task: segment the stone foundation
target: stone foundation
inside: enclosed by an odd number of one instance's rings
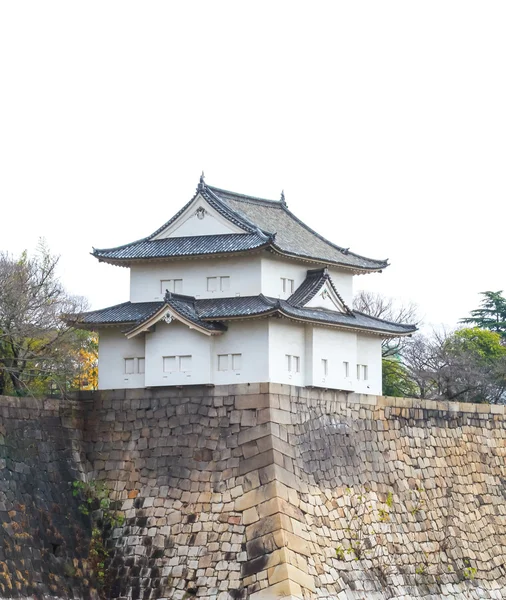
[[[506,421],[503,407],[363,396],[272,384],[248,384],[235,386],[167,388],[93,393],[77,402],[0,398],[3,476],[0,484],[1,548],[0,596],[8,597],[46,594],[61,597],[85,597],[87,524],[70,492],[70,482],[79,477],[106,481],[126,517],[122,526],[112,530],[109,598],[304,599],[506,598]],[[37,537],[13,538],[13,534],[29,534],[42,505],[60,534],[59,550],[46,562],[55,541],[42,529]],[[80,581],[68,566],[69,560],[82,575]]]

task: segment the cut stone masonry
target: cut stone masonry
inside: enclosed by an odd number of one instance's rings
[[[122,526],[111,531],[110,598],[201,598],[206,599],[375,600],[421,598],[506,598],[506,421],[503,406],[474,405],[357,395],[272,384],[245,385],[126,390],[86,394],[78,401],[44,401],[0,397],[4,458],[0,497],[4,550],[0,550],[0,595],[10,597],[41,593],[62,597],[87,595],[64,569],[69,560],[81,567],[83,545],[77,546],[74,528],[62,531],[61,557],[52,559],[56,583],[44,573],[50,567],[33,557],[54,543],[42,532],[37,540],[12,537],[13,528],[22,535],[24,525],[16,505],[26,505],[25,482],[37,465],[39,471],[29,510],[35,515],[41,504],[79,521],[78,511],[66,491],[72,478],[106,481],[126,518]],[[29,583],[23,582],[22,568],[31,560],[33,572]],[[37,450],[30,454],[24,431],[32,431]],[[65,503],[47,504],[48,495]],[[57,456],[63,439],[66,453]]]

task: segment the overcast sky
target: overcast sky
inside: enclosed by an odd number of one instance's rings
[[[505,1],[289,2],[155,2],[65,2],[2,2],[0,10],[0,249],[15,253],[36,247],[37,239],[44,236],[53,252],[61,254],[61,276],[70,292],[87,296],[95,309],[128,300],[128,270],[99,263],[89,255],[91,248],[116,246],[149,235],[191,198],[203,169],[208,184],[275,200],[284,188],[289,209],[327,238],[366,256],[390,259],[391,265],[383,274],[356,277],[356,289],[369,288],[400,299],[417,301],[426,323],[453,325],[479,303],[479,291],[506,289],[505,233],[506,97],[506,5]]]

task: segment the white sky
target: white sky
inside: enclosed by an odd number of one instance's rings
[[[92,247],[111,247],[149,235],[191,198],[203,169],[209,184],[276,200],[284,188],[289,209],[329,239],[366,256],[390,259],[391,265],[383,274],[358,277],[355,286],[418,302],[427,323],[453,325],[479,303],[479,291],[506,289],[504,238],[506,180],[506,5],[505,1],[289,2],[155,2],[65,2],[2,2],[0,10],[0,248],[15,253],[35,247],[38,237],[45,237],[53,252],[61,254],[61,275],[70,292],[88,296],[94,309],[128,300],[128,270],[100,264],[88,254]]]

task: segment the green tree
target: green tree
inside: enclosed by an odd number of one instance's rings
[[[506,299],[502,294],[502,290],[496,292],[488,291],[480,293],[484,297],[479,308],[471,311],[471,316],[461,319],[462,323],[474,325],[482,329],[486,329],[500,334],[503,340],[506,340]]]
[[[407,369],[398,357],[388,357],[383,359],[382,365],[383,394],[386,396],[405,397],[418,397],[418,392],[417,386],[411,377]]]

